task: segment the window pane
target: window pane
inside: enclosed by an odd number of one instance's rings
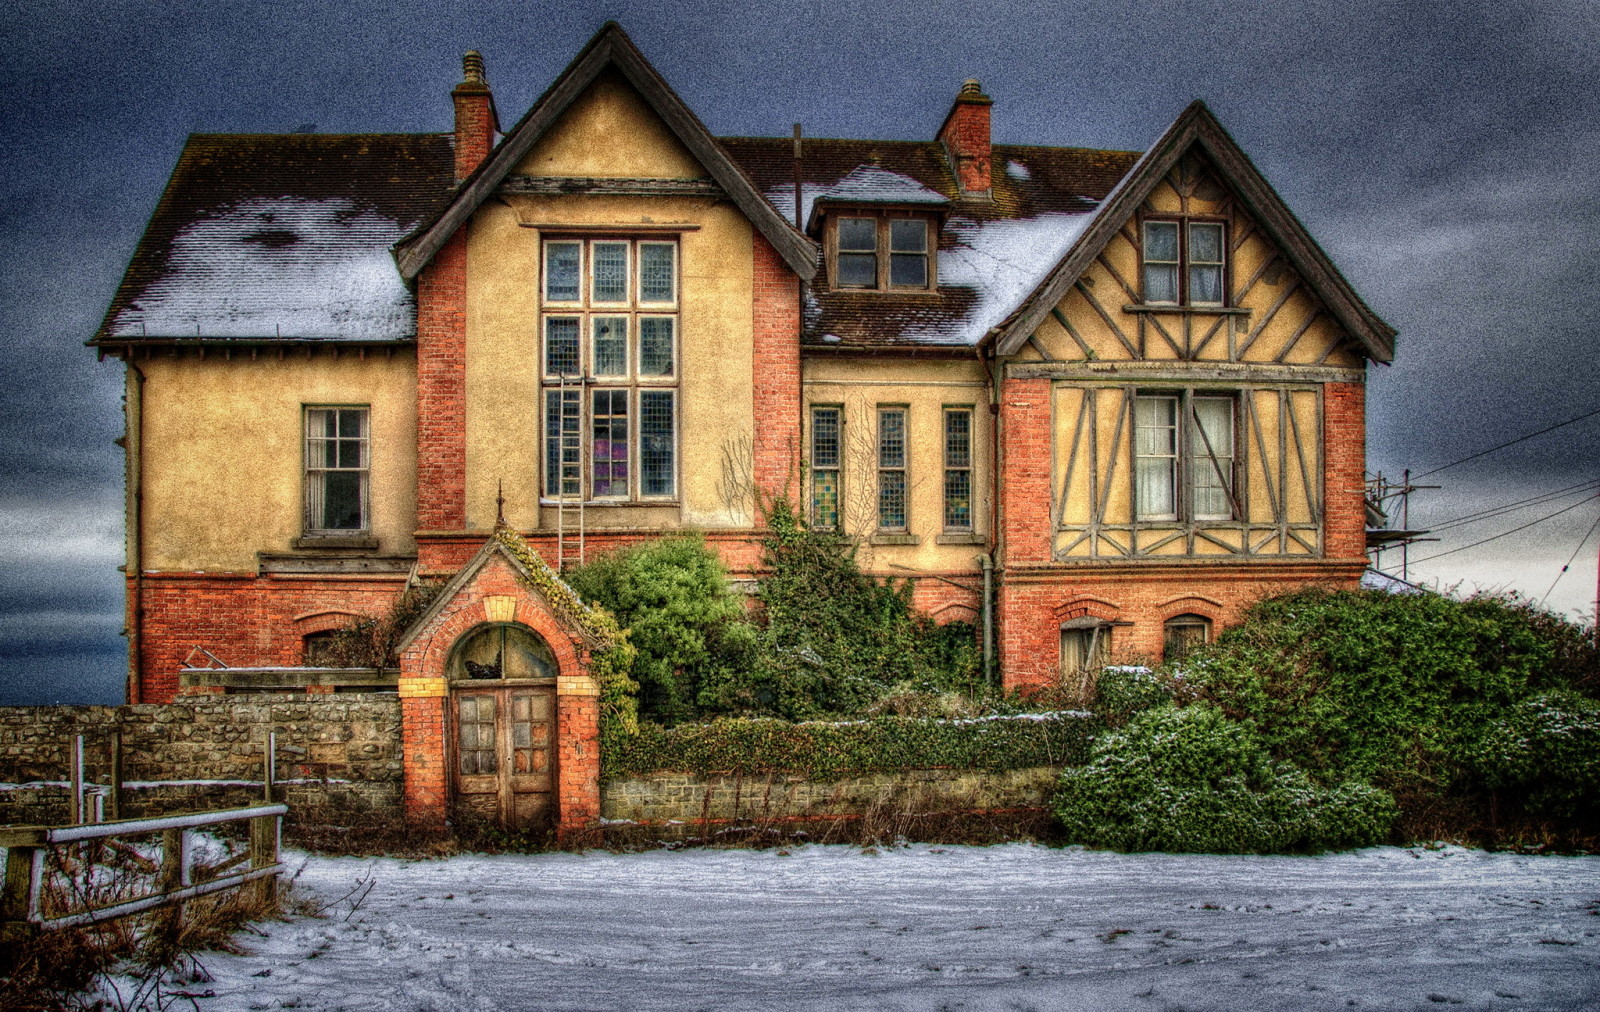
[[[593,373],[597,376],[613,377],[627,375],[627,337],[628,317],[600,316],[593,318]]]
[[[1174,222],[1146,222],[1144,226],[1144,258],[1145,263],[1160,262],[1178,263],[1178,224]]]
[[[836,408],[818,408],[813,411],[812,446],[812,463],[814,467],[825,468],[835,468],[839,466],[840,426],[840,411]]]
[[[573,317],[552,317],[546,319],[546,375],[580,375],[579,352],[579,320]]]
[[[1189,258],[1192,263],[1221,264],[1223,260],[1222,253],[1222,225],[1213,223],[1196,223],[1189,226]]]
[[[875,252],[877,248],[877,219],[863,218],[841,218],[838,227],[838,246],[841,251]]]
[[[546,476],[545,487],[547,495],[573,497],[581,495],[581,463],[580,392],[575,390],[546,392]]]
[[[927,258],[925,254],[892,254],[890,260],[891,284],[898,286],[926,287],[928,282]]]
[[[626,302],[628,297],[628,287],[627,282],[628,242],[594,242],[592,246],[593,302]]]
[[[1223,301],[1222,288],[1222,268],[1218,266],[1192,265],[1189,270],[1190,302],[1194,304],[1221,305]]]
[[[1178,267],[1174,265],[1153,265],[1147,264],[1144,268],[1145,301],[1151,303],[1178,303]]]
[[[1189,454],[1189,478],[1193,499],[1192,512],[1195,519],[1231,519],[1233,513],[1229,492],[1231,488],[1233,459],[1232,399],[1214,398],[1195,398],[1191,403],[1198,424],[1191,424]]]
[[[971,472],[967,470],[950,470],[945,472],[945,485],[944,490],[945,506],[944,527],[949,528],[968,528],[972,527],[971,510]]]
[[[905,412],[901,410],[885,410],[879,412],[879,467],[898,468],[905,466]]]
[[[1135,402],[1136,453],[1140,455],[1176,455],[1176,421],[1177,399],[1168,397],[1138,397]]]
[[[334,413],[338,419],[338,433],[340,437],[349,438],[358,438],[364,435],[362,423],[365,415],[365,411],[349,409],[343,409]]]
[[[1140,517],[1156,518],[1173,516],[1176,511],[1174,492],[1173,458],[1139,458],[1136,463],[1137,510]]]
[[[675,245],[668,243],[641,243],[639,247],[640,267],[640,301],[651,303],[671,303],[675,296]]]
[[[1233,452],[1233,402],[1231,398],[1197,397],[1192,400],[1192,407],[1205,438],[1203,443],[1207,443],[1217,455],[1231,457]],[[1203,444],[1200,452],[1204,452]]]
[[[581,244],[576,242],[554,242],[546,244],[546,281],[545,300],[574,302],[580,299],[580,260]]]
[[[905,472],[899,470],[879,471],[879,527],[887,529],[903,529],[906,525],[906,501]]]
[[[890,223],[891,252],[927,252],[927,233],[926,222],[920,219],[894,219]]]
[[[820,528],[832,529],[838,526],[838,472],[830,470],[815,470],[813,474],[813,493],[812,510],[813,524]]]
[[[872,254],[841,253],[838,258],[838,285],[871,286],[876,285],[877,257]]]
[[[325,530],[358,530],[362,528],[361,491],[363,473],[359,471],[330,471],[322,474],[323,492],[323,507],[321,528]]]
[[[640,335],[639,344],[639,375],[654,377],[674,375],[674,331],[675,319],[670,317],[644,317],[639,320]]]
[[[600,390],[593,393],[591,457],[592,461],[592,494],[596,497],[624,497],[628,495],[629,474],[628,390]]]
[[[971,413],[965,410],[953,410],[945,412],[945,467],[963,468],[970,466],[970,447]]]
[[[647,390],[640,393],[640,456],[641,494],[649,496],[671,496],[674,492],[674,392]]]

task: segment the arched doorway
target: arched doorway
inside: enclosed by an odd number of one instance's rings
[[[490,622],[471,628],[456,641],[446,665],[449,694],[453,812],[458,823],[464,826],[496,825],[511,831],[536,831],[550,827],[555,817],[554,788],[556,781],[556,690],[559,665],[549,645],[535,630],[514,622]]]

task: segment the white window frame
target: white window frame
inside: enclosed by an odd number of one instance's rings
[[[541,501],[572,500],[606,503],[676,503],[681,485],[681,316],[678,311],[681,288],[681,244],[677,237],[606,235],[548,237],[542,244],[539,368],[542,381],[539,405],[542,457],[539,482]],[[627,417],[624,427],[627,448],[625,488],[598,494],[595,452],[595,396],[602,391],[624,391]],[[648,390],[671,394],[670,439],[653,445],[669,454],[666,492],[646,492],[644,475],[645,435],[642,413]],[[626,301],[595,301],[593,268],[596,245],[626,245]],[[579,252],[578,300],[547,300],[551,248],[577,245]],[[670,249],[673,274],[671,300],[642,301],[642,246]],[[642,344],[645,320],[668,320],[671,332],[668,369],[663,373],[643,374]],[[570,319],[577,322],[577,361],[574,373],[551,372],[551,321]],[[624,330],[622,370],[600,373],[596,326],[603,320],[619,320]],[[560,429],[551,426],[551,400],[577,391],[576,431],[570,413],[560,415]],[[572,460],[575,439],[577,461]],[[562,454],[553,462],[552,453]]]
[[[302,412],[304,490],[303,533],[311,537],[347,537],[369,535],[371,530],[371,405],[334,405],[303,405]],[[327,509],[327,475],[334,473],[356,473],[358,484],[359,525],[354,527],[328,527],[323,525]],[[318,461],[318,449],[324,450],[330,438],[337,443],[356,442],[358,458],[357,466],[327,465],[326,460]],[[335,436],[313,434],[314,421],[328,412],[335,413]],[[340,418],[345,413],[355,414],[359,420],[359,433],[355,436],[337,435]]]

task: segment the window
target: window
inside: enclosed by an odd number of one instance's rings
[[[1148,220],[1143,223],[1143,269],[1145,303],[1220,307],[1224,304],[1225,226],[1222,222],[1175,220]]]
[[[1147,521],[1230,520],[1238,516],[1234,500],[1234,399],[1230,396],[1198,395],[1185,391],[1176,394],[1142,395],[1135,398],[1135,493],[1138,519]]]
[[[1169,619],[1164,625],[1164,638],[1163,659],[1168,661],[1180,659],[1197,647],[1209,641],[1211,626],[1210,620],[1198,614],[1184,614]]]
[[[947,531],[969,532],[973,529],[971,448],[972,412],[970,408],[946,408],[944,412],[943,443],[944,471],[944,527]]]
[[[305,412],[305,531],[309,534],[347,534],[367,531],[369,527],[369,415],[367,407],[306,407]]]
[[[907,496],[906,453],[907,409],[903,407],[878,409],[878,528],[883,531],[904,532],[907,527]]]
[[[835,406],[816,406],[811,411],[811,427],[812,525],[820,529],[835,529],[839,526],[841,441],[842,435],[842,408]]]
[[[673,499],[676,492],[676,399],[678,344],[678,245],[676,241],[600,238],[547,240],[544,244],[543,274],[542,357],[545,456],[544,493],[547,497],[616,501]]]
[[[1063,685],[1077,692],[1080,699],[1087,701],[1092,691],[1095,674],[1108,663],[1111,646],[1112,625],[1108,622],[1093,618],[1081,618],[1064,623],[1060,630],[1060,671]]]
[[[897,215],[853,215],[836,218],[833,228],[833,285],[838,288],[917,290],[924,291],[934,288],[933,252],[930,240],[930,218]]]

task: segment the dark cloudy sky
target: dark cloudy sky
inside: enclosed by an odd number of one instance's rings
[[[1590,0],[1538,3],[1099,2],[836,0],[796,3],[497,3],[335,2],[119,3],[9,1],[0,11],[0,138],[0,462],[0,702],[117,702],[122,678],[119,565],[121,546],[120,368],[85,349],[188,132],[446,131],[461,52],[482,49],[505,124],[515,120],[606,18],[616,18],[714,133],[783,135],[799,120],[810,136],[931,138],[962,78],[978,76],[994,100],[994,138],[999,142],[1145,148],[1193,97],[1205,99],[1371,305],[1400,331],[1398,362],[1371,375],[1369,461],[1373,469],[1425,471],[1599,407],[1600,219],[1600,6]],[[1592,488],[1582,486],[1544,503],[1446,530],[1442,542],[1413,549],[1418,560],[1577,506],[1526,531],[1412,567],[1412,576],[1472,587],[1513,588],[1540,599],[1600,513]],[[1413,499],[1412,526],[1431,525],[1600,478],[1600,415],[1425,479],[1446,488]],[[1593,608],[1598,537],[1591,537],[1547,602],[1567,613]]]

